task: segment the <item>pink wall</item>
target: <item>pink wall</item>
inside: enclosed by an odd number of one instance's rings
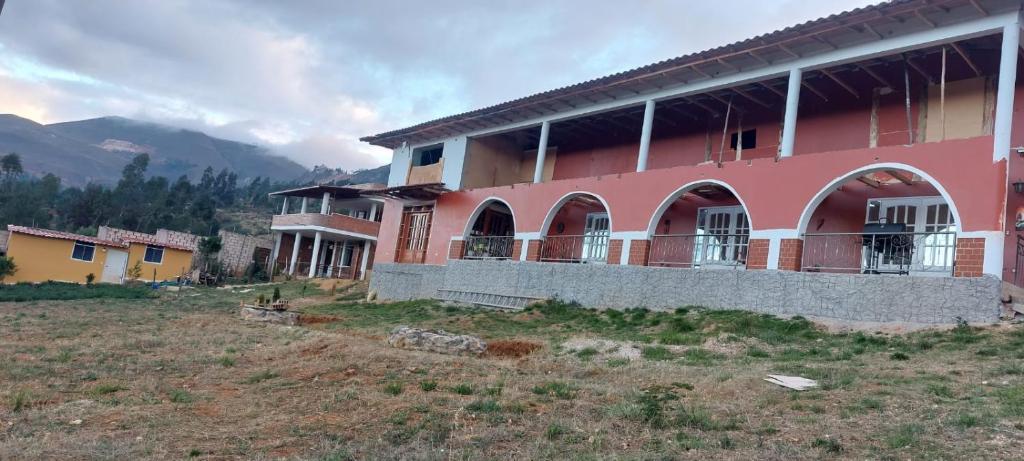
[[[570,236],[583,235],[585,230],[586,220],[586,216],[591,213],[607,212],[602,205],[598,204],[584,203],[574,199],[569,201],[560,208],[554,217],[546,235],[553,236],[559,235]],[[564,230],[559,233],[557,229],[559,224],[564,224]]]
[[[507,201],[515,212],[517,232],[540,232],[544,217],[558,200],[569,193],[583,191],[601,196],[608,202],[612,231],[646,231],[655,211],[663,201],[686,183],[712,179],[731,185],[746,205],[753,230],[796,229],[804,208],[830,182],[854,170],[882,162],[907,164],[931,175],[949,192],[959,209],[962,231],[1001,231],[1004,214],[1006,162],[992,163],[991,156],[992,136],[906,146],[894,146],[799,155],[777,161],[773,158],[713,165],[685,166],[619,174],[470,190],[443,194],[437,201],[427,259],[430,264],[444,264],[451,236],[460,236],[471,214],[482,201],[493,195]],[[390,201],[386,207],[380,233],[379,261],[394,261],[395,238],[402,209]]]

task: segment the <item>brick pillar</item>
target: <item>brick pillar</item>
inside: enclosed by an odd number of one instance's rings
[[[607,259],[606,262],[608,264],[612,264],[616,265],[620,264],[621,260],[623,245],[623,239],[611,239],[608,243]]]
[[[541,240],[529,240],[527,243],[527,250],[526,261],[540,261],[541,257],[541,249],[543,241]]]
[[[985,240],[984,238],[957,238],[954,267],[954,277],[979,277],[983,275]]]
[[[513,246],[511,260],[514,261],[520,261],[522,254],[523,241],[518,239],[513,241]]]
[[[651,242],[650,240],[632,240],[631,243],[628,259],[628,264],[631,265],[646,266],[649,262]]]
[[[769,247],[770,243],[770,239],[750,239],[748,243],[747,256],[747,264],[746,266],[748,270],[763,269],[767,269]]]
[[[465,247],[465,240],[455,240],[453,239],[450,244],[448,259],[463,259]]]
[[[802,262],[803,239],[781,239],[779,259],[779,270],[800,271]]]

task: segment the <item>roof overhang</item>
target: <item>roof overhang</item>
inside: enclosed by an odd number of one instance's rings
[[[442,183],[430,183],[426,184],[409,185],[393,187],[377,190],[372,193],[375,195],[401,200],[433,200],[443,194],[451,191]]]
[[[273,196],[297,197],[314,198],[322,198],[324,194],[329,194],[334,198],[338,199],[351,198],[358,198],[370,191],[376,190],[375,188],[366,186],[378,186],[376,185],[334,186],[335,185],[314,185],[291,189],[273,192],[268,195]]]
[[[603,107],[620,101],[624,104],[639,96],[655,94],[671,88],[706,82],[727,81],[731,76],[761,69],[771,69],[784,64],[850,47],[887,40],[904,35],[947,26],[1021,9],[1018,0],[894,0],[825,17],[731,44],[663,61],[600,78],[392,131],[361,138],[364,142],[394,149],[406,143],[414,145],[432,142],[454,136],[500,130],[507,126],[537,122],[558,117],[564,112],[578,112],[589,107]]]

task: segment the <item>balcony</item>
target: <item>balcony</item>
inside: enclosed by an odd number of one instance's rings
[[[952,276],[956,251],[956,232],[893,232],[871,233],[805,233],[802,260],[802,267],[805,272],[857,273],[866,274],[921,275]]]
[[[272,229],[288,228],[317,227],[376,237],[379,231],[380,223],[372,221],[339,214],[299,213],[297,214],[275,215],[272,220]]]
[[[411,166],[408,173],[406,185],[433,184],[442,182],[442,175],[444,160],[443,158],[438,162],[433,164],[420,166]]]
[[[505,259],[511,259],[514,245],[514,236],[472,236],[466,239],[464,254],[464,259],[492,259],[496,260]]]

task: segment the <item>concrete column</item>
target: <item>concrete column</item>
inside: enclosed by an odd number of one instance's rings
[[[283,196],[283,202],[282,204],[281,215],[286,215],[288,212],[288,198],[287,196]]]
[[[361,255],[360,269],[360,273],[359,280],[365,280],[368,263],[369,256],[370,242],[369,240],[364,240]]]
[[[996,99],[996,111],[994,121],[993,162],[1009,158],[1010,150],[1014,97],[1014,90],[1016,78],[1018,49],[1020,42],[1020,32],[1018,23],[1004,25],[1002,40]]]
[[[301,201],[301,206],[300,213],[304,213],[303,214],[307,213],[308,198],[307,197],[303,197]]]
[[[550,129],[550,121],[544,121],[541,126],[541,131],[538,146],[535,169],[534,179],[534,183],[539,183],[543,182],[544,167],[547,147],[548,137]]]
[[[337,265],[339,253],[339,245],[344,243],[336,241],[332,243],[333,247],[332,252],[332,257],[330,263],[329,276],[333,276],[335,268]]]
[[[319,254],[321,245],[322,235],[323,233],[319,231],[315,233],[314,243],[311,256],[310,267],[308,276],[311,278],[315,277],[316,273],[317,266],[319,261]]]
[[[370,212],[369,216],[369,220],[374,221],[376,220],[377,208],[377,202],[373,201],[375,202],[371,202]]]
[[[324,215],[329,214],[330,207],[331,203],[331,195],[328,191],[323,194],[320,213]]]
[[[279,232],[274,232],[274,237],[275,241],[270,262],[268,266],[268,273],[271,278],[273,277],[274,271],[279,254],[282,240],[283,233]]]
[[[296,233],[293,241],[293,245],[291,258],[288,271],[288,274],[293,275],[295,271],[298,260],[299,252],[302,237],[300,233]]]
[[[638,156],[636,171],[641,172],[646,170],[647,166],[654,115],[655,105],[655,100],[647,100],[645,106],[645,110],[643,120],[641,137]]]
[[[783,134],[780,149],[780,157],[791,157],[794,151],[797,116],[802,77],[802,71],[798,68],[790,69],[783,128]]]

